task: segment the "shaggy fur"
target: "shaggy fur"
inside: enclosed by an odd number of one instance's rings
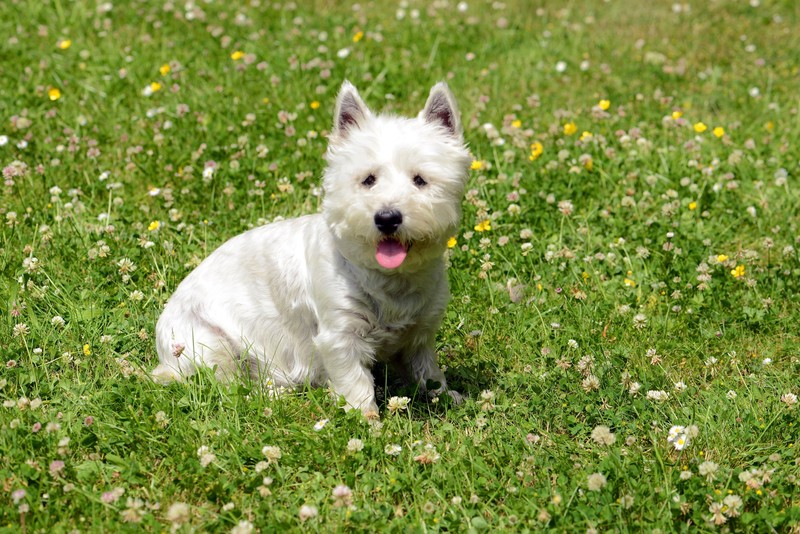
[[[424,109],[414,119],[373,114],[350,83],[345,81],[338,96],[327,155],[322,213],[268,224],[232,238],[207,257],[175,290],[157,324],[156,333],[160,363],[151,375],[162,384],[192,374],[198,366],[215,367],[217,377],[228,379],[245,369],[274,388],[328,384],[335,395],[344,397],[346,408],[358,408],[368,415],[377,414],[371,366],[379,360],[401,370],[422,388],[429,379],[441,385],[433,394],[446,392],[459,401],[459,394],[447,389],[445,377],[435,361],[435,336],[450,296],[442,257],[449,237],[455,235],[460,219],[460,205],[471,159],[463,141],[458,110],[452,94],[444,82],[433,87]]]

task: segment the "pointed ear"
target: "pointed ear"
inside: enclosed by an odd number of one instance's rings
[[[462,129],[459,111],[454,96],[445,82],[439,82],[432,88],[426,104],[420,115],[427,122],[440,125],[452,136],[461,139],[462,135]]]
[[[361,98],[356,88],[349,81],[345,80],[337,97],[332,134],[333,137],[344,138],[352,128],[358,128],[365,120],[371,116],[371,112]]]

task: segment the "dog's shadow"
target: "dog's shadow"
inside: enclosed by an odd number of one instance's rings
[[[391,397],[408,397],[414,402],[421,402],[429,404],[437,404],[447,407],[452,407],[457,404],[447,395],[431,396],[426,392],[435,390],[442,385],[437,382],[429,381],[426,385],[426,391],[408,379],[408,377],[389,364],[382,362],[376,362],[372,368],[372,372],[375,388],[376,402],[382,411],[386,408],[386,404]],[[486,388],[482,382],[487,381],[479,379],[480,374],[473,374],[472,370],[465,367],[460,367],[456,369],[449,369],[447,375],[448,389],[459,392],[462,396],[464,401],[474,397],[476,393]]]

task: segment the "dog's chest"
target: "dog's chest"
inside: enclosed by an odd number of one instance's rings
[[[429,308],[418,299],[404,299],[381,303],[375,302],[369,321],[369,329],[367,337],[376,349],[376,354],[380,360],[391,358],[405,347],[412,344],[422,330],[426,330],[425,325],[434,326],[429,324],[434,319],[429,313]]]

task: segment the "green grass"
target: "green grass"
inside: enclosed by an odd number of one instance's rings
[[[0,528],[7,532],[118,531],[309,531],[715,531],[800,531],[800,413],[787,394],[800,395],[800,260],[797,67],[800,13],[790,0],[692,2],[690,12],[673,12],[673,2],[470,2],[464,14],[451,2],[409,2],[400,18],[397,3],[298,1],[295,9],[270,2],[198,2],[190,21],[185,2],[116,2],[108,13],[100,1],[8,1],[0,4],[0,116],[2,191],[0,353],[5,364],[0,376]],[[268,399],[256,384],[221,385],[205,372],[183,385],[155,386],[145,374],[156,365],[153,328],[166,299],[193,266],[230,236],[270,220],[317,211],[325,142],[336,91],[347,77],[374,109],[416,114],[433,82],[447,78],[458,98],[474,160],[461,233],[449,254],[452,301],[439,336],[440,357],[452,386],[469,397],[460,407],[413,398],[408,410],[390,414],[385,399],[414,393],[381,374],[383,427],[369,427],[357,414],[343,413],[321,388]],[[682,451],[667,441],[672,425],[695,426],[696,434]],[[265,466],[264,446],[279,446],[281,457]],[[436,448],[436,462],[419,462],[426,443]],[[120,273],[121,259],[132,260],[136,270]],[[202,178],[209,161],[217,163],[212,179]],[[542,155],[530,160],[532,143],[542,143]],[[347,451],[350,439],[361,439],[363,450]],[[667,400],[652,400],[648,391],[668,392]],[[303,504],[318,513],[301,521]],[[333,498],[341,484],[353,494]]]

